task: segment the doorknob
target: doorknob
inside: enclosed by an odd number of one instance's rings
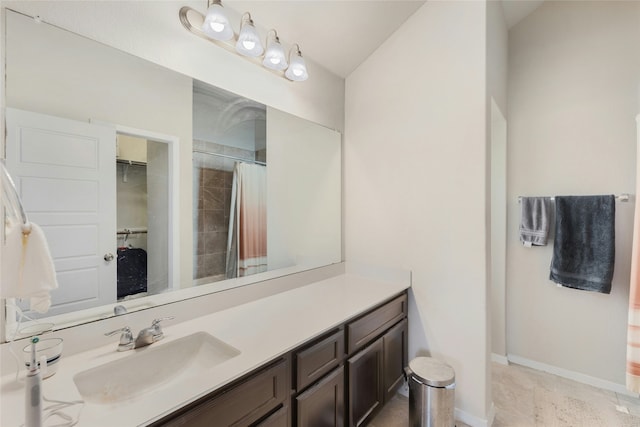
[[[110,253],[106,253],[108,254],[105,254],[103,258],[104,258],[105,261],[109,262],[113,261],[114,257],[114,255]]]

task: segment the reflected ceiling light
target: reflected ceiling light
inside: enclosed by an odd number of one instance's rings
[[[241,28],[236,45],[236,50],[241,54],[246,56],[255,57],[261,56],[264,50],[250,14],[246,11],[241,18]]]
[[[289,60],[290,64],[285,73],[286,78],[293,81],[303,81],[308,79],[308,74],[305,62],[303,58],[298,44],[294,44],[290,51],[290,56]],[[295,46],[296,51],[294,54],[293,52]]]
[[[268,68],[275,70],[285,70],[288,66],[288,64],[284,50],[278,38],[276,30],[271,29],[268,33],[266,42],[267,48],[264,56],[263,65]],[[273,39],[269,44],[269,35],[273,32]]]
[[[240,24],[240,33],[236,36],[220,0],[208,0],[206,16],[191,7],[185,6],[180,9],[179,18],[183,26],[192,33],[236,53],[241,55],[255,64],[261,64],[265,68],[291,81],[303,81],[308,79],[308,72],[298,44],[294,44],[290,51],[289,61],[275,29],[268,31],[266,39],[266,52],[249,12],[245,12],[242,16]]]
[[[210,0],[206,16],[202,28],[206,35],[216,40],[225,41],[232,39],[234,34],[229,21],[220,0]]]

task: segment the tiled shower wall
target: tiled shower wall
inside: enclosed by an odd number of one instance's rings
[[[225,279],[226,257],[230,212],[234,160],[216,156],[193,152],[194,191],[194,270],[193,279],[206,283]],[[232,156],[249,160],[254,160],[255,152],[197,140],[194,143],[194,149]]]

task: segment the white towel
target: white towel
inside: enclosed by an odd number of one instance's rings
[[[0,296],[4,298],[30,298],[30,308],[40,313],[47,312],[51,304],[50,291],[58,287],[54,265],[50,254],[45,236],[40,227],[31,222],[31,233],[23,235],[21,224],[14,221],[7,223],[5,244],[2,248],[2,254],[0,278]]]

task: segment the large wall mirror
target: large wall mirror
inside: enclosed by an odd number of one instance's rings
[[[52,308],[44,315],[30,312],[21,301],[6,300],[7,337],[15,331],[18,310],[33,318],[63,327],[112,316],[117,305],[131,311],[247,284],[259,285],[259,281],[341,261],[341,133],[210,85],[11,10],[6,10],[6,162],[30,219],[41,226],[48,239],[60,287],[52,293]]]

